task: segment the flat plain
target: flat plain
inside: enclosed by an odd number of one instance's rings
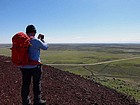
[[[68,71],[75,74],[80,75],[86,78],[100,83],[106,86],[114,89],[118,91],[126,94],[131,95],[137,99],[139,102],[140,100],[140,57],[140,44],[49,44],[49,48],[48,51],[41,51],[41,55],[42,63],[45,64],[49,65],[54,64],[62,64],[60,65],[52,65],[56,68],[66,71]],[[10,49],[11,45],[4,44],[0,44],[0,55],[11,56],[11,52]],[[96,64],[94,65],[86,65],[88,64]],[[69,64],[74,64],[74,66],[72,66]],[[106,63],[102,63],[103,62],[108,62]],[[101,64],[97,64],[97,63],[101,63]],[[125,59],[127,60],[122,60]]]

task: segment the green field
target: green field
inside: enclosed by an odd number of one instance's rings
[[[113,60],[128,59],[128,60],[117,61],[94,65],[83,65],[81,66],[77,65],[73,66],[63,65],[57,65],[53,67],[55,67],[65,71],[68,71],[72,73],[80,75],[88,79],[90,79],[98,82],[106,86],[118,90],[116,91],[122,92],[126,94],[131,95],[136,99],[140,101],[140,58],[129,59],[127,58],[140,57],[140,44],[50,44],[49,47],[48,51],[41,51],[41,57],[43,64],[91,64],[100,62],[113,61]],[[0,55],[3,55],[10,56],[10,46],[2,45],[1,44],[0,51]]]

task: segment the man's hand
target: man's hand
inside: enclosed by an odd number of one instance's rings
[[[46,42],[44,40],[44,35],[43,34],[39,34],[38,36],[38,40],[39,38],[42,42]]]

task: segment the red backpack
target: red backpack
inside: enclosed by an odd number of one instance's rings
[[[23,66],[29,63],[29,59],[28,48],[30,44],[30,38],[25,33],[21,32],[20,32],[16,34],[12,37],[12,60],[13,64],[17,65],[18,66]]]

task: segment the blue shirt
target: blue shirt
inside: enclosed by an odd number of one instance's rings
[[[49,49],[48,48],[48,47],[47,43],[43,43],[41,40],[34,38],[30,40],[31,45],[29,47],[29,55],[30,59],[36,61],[41,62],[40,59],[40,49],[45,50]],[[38,66],[36,65],[26,65],[24,66],[20,66],[20,68],[34,68]]]

